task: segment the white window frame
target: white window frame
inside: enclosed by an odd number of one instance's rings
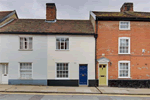
[[[130,78],[130,61],[129,61],[121,60],[123,61],[118,61],[118,78]],[[128,77],[120,77],[120,63],[128,63],[129,67],[128,65]]]
[[[119,30],[130,30],[130,21],[119,21]],[[121,28],[121,22],[128,22],[129,24],[128,28]]]
[[[69,79],[69,75],[70,71],[69,66],[70,65],[69,62],[56,62],[55,65],[55,79],[61,80],[65,79]],[[68,77],[66,78],[62,77],[62,78],[57,77],[57,63],[68,63]]]
[[[118,54],[130,54],[130,37],[119,37],[118,40]],[[120,40],[122,39],[128,39],[128,43],[129,41],[128,46],[128,53],[120,53]]]
[[[18,68],[19,66],[18,70],[19,74],[19,79],[25,80],[28,79],[29,80],[33,78],[33,63],[31,62],[19,62]],[[30,78],[21,78],[21,76],[20,69],[21,71],[20,66],[21,63],[31,63],[32,66],[30,67],[32,67],[31,72],[32,70],[31,74],[32,72],[32,77]]]
[[[66,36],[57,36],[55,40],[56,40],[55,44],[56,42],[56,46],[55,49],[58,50],[63,50],[61,51],[65,50],[66,50],[66,51],[70,49],[70,38]],[[60,49],[57,49],[57,38],[68,38],[69,40],[68,44],[69,42],[68,46],[69,44],[69,48],[67,49],[63,48],[65,49],[61,49],[61,41],[60,44]],[[65,48],[65,44],[64,42],[64,46]]]
[[[26,50],[29,51],[27,50],[33,50],[33,37],[31,36],[19,36],[19,50]],[[24,38],[28,38],[27,45],[27,49],[25,49],[24,42]],[[29,38],[32,38],[32,48],[30,49],[29,48]],[[21,38],[23,38],[23,49],[20,48],[20,44],[21,46],[20,41],[21,43],[20,39]]]

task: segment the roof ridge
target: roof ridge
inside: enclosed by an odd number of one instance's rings
[[[150,15],[150,12],[143,12],[139,11],[135,11],[133,12],[142,13],[149,13]]]
[[[133,14],[129,13],[125,11],[124,13],[133,17],[137,17]]]
[[[87,19],[88,20],[82,19],[84,20],[77,19],[73,20],[75,19],[57,19],[57,21],[91,21]],[[34,19],[30,18],[24,19],[26,18],[21,18],[16,20],[46,20],[44,19]]]
[[[10,10],[12,11],[0,11],[1,12],[13,12],[15,10]]]
[[[108,11],[91,11],[94,12],[103,12],[114,13],[121,13],[123,12],[112,11],[114,12]]]

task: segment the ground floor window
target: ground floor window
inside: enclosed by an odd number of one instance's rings
[[[32,63],[20,63],[20,78],[25,79],[31,79],[32,77]]]
[[[68,63],[56,63],[56,77],[59,78],[68,78]]]
[[[118,67],[119,73],[119,78],[130,78],[130,61],[119,61],[118,65],[119,69]]]

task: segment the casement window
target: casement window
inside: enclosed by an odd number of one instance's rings
[[[32,37],[20,37],[20,50],[32,50]]]
[[[118,64],[119,78],[130,78],[130,61],[119,61]]]
[[[20,78],[23,79],[31,79],[32,77],[32,63],[20,63]]]
[[[69,74],[68,70],[69,72],[68,68],[69,69],[68,67],[68,63],[56,63],[56,78],[68,78],[68,72]]]
[[[119,44],[119,48],[118,53],[121,54],[130,54],[130,37],[119,37],[119,41],[118,39],[119,43],[117,44]]]
[[[61,37],[63,38],[56,38],[56,50],[69,50],[69,38],[65,38]]]
[[[119,24],[119,29],[122,30],[130,30],[130,21],[120,21]]]

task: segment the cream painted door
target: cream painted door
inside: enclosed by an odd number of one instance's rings
[[[2,84],[8,84],[8,64],[2,64]]]
[[[106,85],[106,65],[99,65],[99,85]]]

